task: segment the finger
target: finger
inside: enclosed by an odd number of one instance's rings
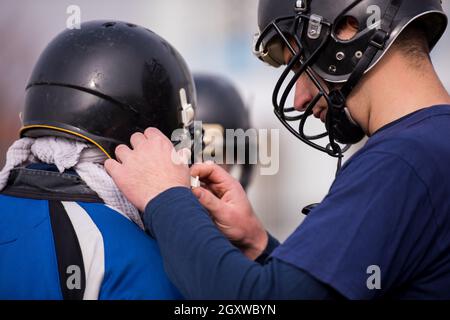
[[[217,218],[218,215],[220,215],[220,208],[223,207],[223,206],[219,198],[218,198],[209,191],[201,187],[196,188],[192,189],[193,194],[196,196],[199,201],[209,212],[213,217]]]
[[[161,146],[167,150],[173,148],[173,145],[169,138],[164,135],[161,131],[155,128],[151,127],[145,130],[144,135],[146,138],[152,142],[154,142],[158,141],[160,146]]]
[[[146,138],[143,133],[137,132],[132,135],[130,139],[131,147],[132,145],[133,149],[137,148],[137,146],[146,141]]]
[[[224,169],[217,165],[213,163],[199,163],[193,165],[191,169],[191,176],[199,176],[201,180],[207,180],[211,183],[221,183],[234,180]]]
[[[116,148],[115,152],[117,160],[118,160],[123,163],[123,162],[127,160],[131,154],[132,151],[131,150],[128,146],[124,145],[120,145]]]
[[[204,164],[197,164],[191,168],[191,176],[197,176],[200,178],[201,182],[205,183],[205,187],[218,197],[222,198],[225,193],[234,189],[237,182],[229,173],[219,166],[213,163],[206,163]]]
[[[148,127],[144,132],[145,137],[148,139],[150,139],[154,137],[165,137],[165,136],[161,131],[156,128],[152,127]]]
[[[120,163],[113,159],[107,159],[104,164],[105,169],[110,176],[114,178],[118,173],[120,169],[121,165]]]

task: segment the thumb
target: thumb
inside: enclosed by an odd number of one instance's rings
[[[205,190],[207,189],[201,187],[197,187],[197,188],[192,189],[193,194],[194,194],[202,205],[203,206],[209,211],[212,216],[214,216],[218,215],[220,207],[221,208],[222,207],[221,200],[218,198],[208,190]]]

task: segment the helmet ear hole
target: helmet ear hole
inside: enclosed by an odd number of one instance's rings
[[[339,20],[335,25],[334,30],[334,34],[336,38],[343,41],[347,41],[351,40],[358,34],[360,30],[360,26],[359,22],[355,17],[351,16],[345,16],[339,19]]]

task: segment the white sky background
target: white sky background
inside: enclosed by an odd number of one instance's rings
[[[17,115],[23,102],[24,89],[32,68],[40,53],[54,36],[65,28],[67,16],[66,9],[69,5],[80,5],[82,21],[97,19],[114,19],[127,21],[148,27],[171,42],[184,57],[193,71],[204,71],[217,72],[229,77],[236,83],[249,104],[253,125],[258,128],[280,128],[280,170],[276,176],[264,176],[256,175],[249,192],[255,210],[261,217],[269,231],[282,240],[296,228],[302,219],[300,211],[303,206],[321,200],[326,193],[333,179],[336,161],[300,143],[279,124],[272,112],[271,101],[272,90],[280,72],[264,65],[254,58],[251,51],[253,35],[257,29],[256,20],[257,0],[152,0],[114,1],[98,0],[84,1],[48,0],[0,0],[0,88],[4,92],[2,109]],[[433,53],[434,62],[440,75],[450,90],[450,35],[448,31]],[[448,1],[444,0],[446,9],[450,10]]]

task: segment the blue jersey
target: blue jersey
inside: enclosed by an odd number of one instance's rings
[[[408,299],[450,299],[450,142],[450,106],[436,106],[416,112],[388,125],[375,133],[364,147],[345,164],[322,203],[316,207],[286,242],[276,249],[272,256],[307,272],[321,282],[335,289],[347,298],[362,299],[385,297]]]
[[[93,192],[75,175],[48,171],[21,168],[13,171],[8,186],[0,196],[0,299],[174,299],[181,298],[179,293],[167,278],[156,242],[135,224],[113,209],[103,204]]]

